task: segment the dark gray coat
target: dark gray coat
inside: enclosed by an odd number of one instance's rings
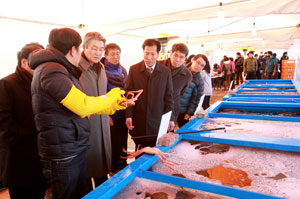
[[[174,122],[176,123],[179,112],[180,104],[180,99],[184,94],[189,86],[190,83],[192,79],[192,74],[188,68],[183,65],[177,68],[173,69],[170,68],[172,68],[171,61],[169,57],[168,59],[161,61],[161,63],[171,69],[173,88],[174,109],[174,110],[172,114],[172,121],[176,121]]]
[[[135,128],[130,132],[131,136],[139,136],[153,134],[158,134],[159,126],[160,126],[161,116],[165,113],[173,110],[173,87],[171,73],[170,69],[157,62],[154,70],[150,76],[145,67],[144,61],[142,61],[130,67],[129,73],[126,86],[126,91],[131,91],[141,89],[145,90],[144,91],[136,102],[136,105],[133,107],[127,108],[126,113],[126,117],[132,118]]]
[[[90,147],[88,148],[87,153],[86,173],[86,177],[102,177],[106,176],[111,166],[111,144],[110,129],[109,124],[108,115],[91,115],[90,126],[91,132],[89,142]],[[99,63],[92,65],[82,56],[79,64],[82,69],[82,74],[80,78],[82,85],[83,91],[89,96],[98,96],[106,94],[107,84],[107,79],[104,67],[101,63]]]

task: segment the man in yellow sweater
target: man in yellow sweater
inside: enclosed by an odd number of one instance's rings
[[[30,64],[30,68],[35,69],[31,87],[32,95],[32,102],[35,121],[38,134],[38,149],[40,158],[43,165],[44,174],[52,188],[53,198],[74,199],[81,198],[83,195],[82,189],[85,176],[86,154],[90,132],[90,126],[88,116],[95,114],[112,114],[117,110],[125,109],[125,107],[120,105],[125,99],[121,96],[125,92],[117,88],[104,95],[96,97],[88,96],[81,91],[82,88],[79,79],[81,72],[78,65],[80,60],[81,54],[80,45],[82,41],[80,36],[75,30],[67,28],[54,29],[50,32],[48,49],[39,51],[32,54],[29,59]]]

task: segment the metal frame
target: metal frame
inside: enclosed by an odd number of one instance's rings
[[[220,101],[212,105],[209,110],[208,117],[213,118],[219,117],[226,118],[252,119],[257,120],[283,121],[290,122],[300,122],[300,117],[275,116],[271,115],[270,116],[266,115],[256,115],[238,114],[216,113],[220,108],[245,109],[244,110],[256,111],[281,112],[295,112],[300,110],[300,104],[298,103],[279,103],[257,102],[248,102],[242,101],[244,102],[226,101]]]
[[[296,86],[297,82],[293,80],[248,80],[248,82],[243,84],[236,89],[235,93],[226,95],[223,99],[225,101],[246,101],[267,102],[275,102],[292,103],[296,103],[300,102],[300,94],[299,86]],[[297,92],[297,95],[288,95],[292,92]],[[240,93],[242,92],[249,92],[246,94]],[[260,94],[263,92],[269,94]]]

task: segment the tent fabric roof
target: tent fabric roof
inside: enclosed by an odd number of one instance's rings
[[[0,20],[20,21],[28,24],[32,23],[57,26],[67,26],[75,28],[80,24],[84,24],[84,27],[79,31],[83,34],[89,31],[99,31],[108,38],[112,37],[151,38],[162,37],[162,35],[172,35],[178,37],[177,42],[182,41],[192,44],[203,44],[208,42],[234,38],[242,39],[249,38],[250,43],[257,48],[288,48],[295,38],[299,37],[299,28],[295,28],[300,21],[300,0],[228,0],[222,1],[225,19],[221,21],[217,18],[220,0],[187,0],[179,3],[169,0],[164,1],[158,0],[154,0],[149,4],[145,4],[145,2],[136,0],[126,1],[115,1],[79,0],[67,0],[63,1],[55,0],[48,2],[34,0],[20,1],[13,0],[8,2],[0,7]],[[254,42],[251,34],[254,21],[256,25],[257,33],[255,37],[264,39],[264,46],[261,41]],[[238,49],[240,45],[236,45],[240,41],[233,41],[231,46],[229,40],[226,45],[221,42],[217,45]],[[209,44],[211,49],[216,45]]]
[[[216,18],[219,8],[219,0],[216,5],[216,1],[211,1],[211,5],[206,5],[195,8],[190,9],[176,12],[171,12],[164,14],[155,16],[147,17],[126,21],[122,21],[117,23],[107,24],[103,26],[103,29],[111,34],[121,33],[130,30],[134,30],[155,25],[160,24],[165,24],[173,22],[192,20],[208,19],[212,18]],[[299,15],[300,11],[300,1],[296,0],[284,0],[286,1],[278,0],[235,0],[231,1],[223,1],[224,13],[224,18],[241,17],[253,17],[264,16],[274,14],[292,14]]]

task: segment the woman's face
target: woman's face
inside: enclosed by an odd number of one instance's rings
[[[203,71],[203,69],[206,64],[205,60],[201,57],[199,57],[199,58],[193,61],[191,67],[191,71],[194,72],[200,72],[202,69]]]

